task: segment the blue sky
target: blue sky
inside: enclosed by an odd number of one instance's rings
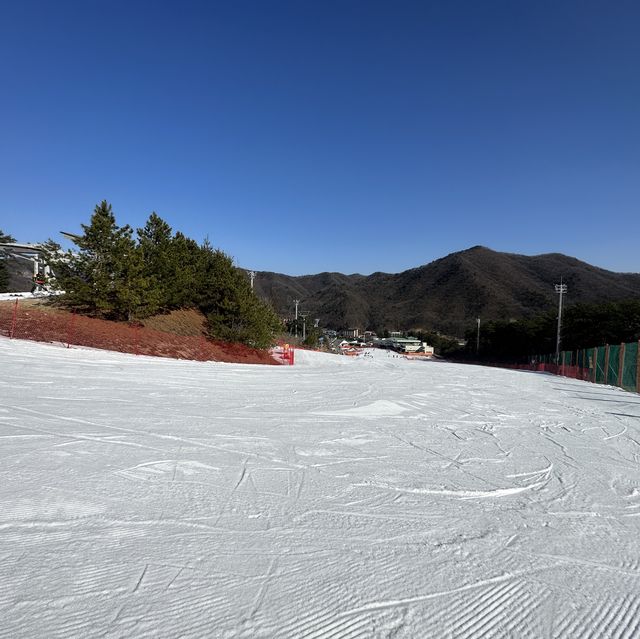
[[[530,254],[562,252],[611,270],[640,272],[640,3],[629,1],[354,2],[350,1],[243,2],[29,2],[0,3],[0,228],[27,242],[59,237],[58,230],[77,231],[101,199],[111,201],[119,223],[142,227],[151,210],[197,241],[207,237],[244,267],[288,273],[401,271],[480,243],[500,251]]]

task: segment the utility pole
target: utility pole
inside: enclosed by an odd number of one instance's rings
[[[477,329],[476,350],[476,355],[480,354],[479,353],[480,343],[480,333],[481,319],[477,317]]]
[[[253,290],[254,286],[254,280],[257,274],[255,271],[251,270],[252,271],[249,271],[250,280],[251,290]]]
[[[562,277],[561,279],[561,283],[555,285],[555,292],[559,294],[559,305],[557,327],[556,354],[556,365],[559,365],[560,353],[561,331],[561,322],[562,312],[563,296],[567,291],[567,285],[562,283]]]
[[[300,300],[298,299],[294,299],[295,309],[295,336],[297,339],[298,331],[298,306],[300,302]]]
[[[308,311],[304,311],[300,313],[300,315],[303,319],[303,343],[306,339],[306,319],[309,314],[309,312]]]

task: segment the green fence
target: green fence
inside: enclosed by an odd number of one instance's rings
[[[622,363],[620,375],[619,386],[628,390],[640,392],[640,381],[639,377],[640,369],[638,356],[639,352],[639,343],[629,343],[624,345],[624,354],[622,359]]]
[[[607,345],[573,351],[561,351],[558,363],[554,355],[545,355],[536,357],[533,362],[535,369],[554,373],[565,376],[591,381],[597,383],[618,386],[629,391],[640,393],[640,342],[633,342],[617,345]]]

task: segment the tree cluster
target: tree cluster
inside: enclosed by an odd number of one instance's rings
[[[280,322],[271,307],[254,295],[246,274],[234,266],[232,259],[206,241],[202,245],[178,232],[174,233],[171,227],[155,213],[151,214],[144,227],[134,232],[130,225],[118,226],[110,204],[104,201],[96,207],[88,225],[82,225],[83,233],[74,239],[78,250],[62,252],[60,245],[50,240],[46,244],[47,260],[54,272],[56,288],[64,292],[60,303],[78,312],[106,319],[132,321],[180,308],[198,308],[206,315],[209,335],[213,338],[244,343],[259,348],[269,347],[280,328]]]
[[[467,342],[464,352],[458,354],[470,358],[488,359],[496,361],[525,361],[532,356],[554,353],[556,346],[557,324],[557,313],[552,312],[529,319],[506,321],[489,321],[481,325],[479,353],[476,354],[477,335],[476,328],[468,330],[465,335]],[[607,344],[617,344],[637,341],[640,337],[640,299],[618,301],[601,304],[577,304],[566,308],[562,314],[561,350],[569,351]]]

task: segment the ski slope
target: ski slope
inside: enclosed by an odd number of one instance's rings
[[[640,397],[615,389],[541,374],[401,359],[383,352],[357,359],[297,351],[295,367],[248,366],[156,359],[0,339],[0,638],[66,637],[294,637],[342,639],[364,637],[638,637],[640,631]]]

